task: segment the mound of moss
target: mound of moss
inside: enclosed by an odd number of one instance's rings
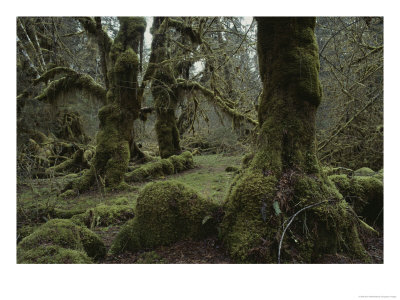
[[[110,206],[102,204],[95,207],[87,210],[83,214],[74,215],[71,219],[74,223],[79,225],[83,225],[89,228],[92,228],[100,226],[104,226],[115,225],[123,223],[128,220],[134,217],[134,211],[132,207],[128,205],[110,205]]]
[[[363,176],[356,176],[349,178],[345,175],[333,175],[328,177],[333,181],[340,192],[349,204],[351,204],[355,212],[360,216],[364,218],[369,225],[378,224],[376,225],[383,226],[383,183],[378,176],[370,176],[375,174],[375,172],[371,170],[374,173],[366,172],[371,175]]]
[[[181,172],[190,169],[194,167],[193,157],[191,152],[187,151],[179,155],[174,155],[166,159],[161,159],[154,162],[150,162],[135,170],[125,174],[125,182],[139,182],[147,180],[153,178],[157,178]]]
[[[144,249],[150,249],[162,245],[168,245],[182,239],[189,238],[197,239],[216,233],[216,225],[218,217],[218,206],[210,201],[201,197],[192,189],[181,183],[173,181],[164,181],[147,184],[137,198],[136,215],[134,219],[130,220],[122,227],[113,244],[110,251],[114,254],[120,253],[126,251],[136,251]]]
[[[59,219],[52,219],[41,226],[31,234],[23,239],[19,244],[17,248],[17,257],[23,257],[25,252],[43,246],[58,246],[63,248],[86,252],[89,257],[96,259],[100,259],[104,257],[106,253],[106,249],[101,239],[94,233],[88,229],[74,224],[71,220]]]
[[[48,246],[46,245],[40,245],[38,247],[24,251],[20,251],[17,260],[19,264],[92,264],[92,259],[88,257],[86,253],[80,250],[76,250],[63,248],[59,246],[53,245]]]
[[[371,169],[367,167],[362,167],[364,168],[356,169],[358,170],[354,171],[354,175],[357,176],[374,176],[376,172]]]

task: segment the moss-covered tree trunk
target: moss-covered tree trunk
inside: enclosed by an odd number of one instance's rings
[[[155,126],[159,150],[161,158],[167,158],[173,155],[181,153],[181,149],[179,143],[179,134],[175,113],[178,100],[176,95],[176,91],[171,88],[175,82],[174,75],[174,71],[170,64],[159,64],[167,60],[168,60],[167,37],[167,26],[165,18],[159,17],[154,17],[153,27],[152,56],[149,61],[157,65],[154,74],[154,78],[152,86],[152,93],[154,98],[157,118]]]
[[[100,125],[96,140],[96,152],[91,167],[84,176],[74,183],[74,189],[81,191],[85,190],[93,184],[96,179],[101,184],[111,189],[120,188],[124,183],[124,175],[127,169],[131,153],[131,149],[135,149],[134,144],[134,132],[133,121],[138,118],[141,105],[138,95],[138,85],[137,81],[139,66],[139,61],[137,53],[141,43],[143,43],[143,36],[146,25],[144,18],[120,17],[120,31],[113,42],[103,32],[99,33],[97,28],[86,19],[87,24],[81,21],[89,32],[93,30],[97,35],[100,47],[102,47],[101,53],[105,53],[105,65],[102,70],[108,70],[106,76],[109,87],[107,91],[107,104],[100,109],[99,114]]]
[[[253,159],[234,181],[226,200],[226,213],[222,225],[223,240],[231,255],[240,262],[277,262],[279,251],[283,262],[312,262],[317,260],[323,255],[343,251],[353,256],[367,260],[367,256],[358,236],[358,220],[336,189],[322,172],[316,157],[315,140],[315,114],[322,95],[318,74],[319,70],[318,49],[314,34],[315,18],[257,18],[258,26],[258,53],[260,72],[263,84],[263,92],[260,98],[258,117],[260,126],[257,144]],[[291,217],[304,207],[304,210],[295,217],[283,237],[284,229],[289,223]]]

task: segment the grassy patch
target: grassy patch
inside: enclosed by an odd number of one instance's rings
[[[241,161],[241,156],[224,156],[220,154],[213,154],[215,155],[194,156],[194,161],[196,165],[195,169],[168,177],[188,185],[203,196],[212,200],[218,203],[222,202],[230,185],[231,182],[235,175],[234,173],[229,173],[224,170],[228,167],[240,167]]]

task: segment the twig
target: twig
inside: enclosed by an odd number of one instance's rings
[[[327,203],[334,200],[325,200],[320,202],[312,204],[303,208],[296,212],[293,216],[288,219],[289,221],[285,228],[284,229],[280,240],[278,252],[278,264],[280,264],[280,258],[281,248],[284,236],[286,231],[293,221],[296,216],[301,212],[309,208],[311,208],[320,205],[324,203]],[[283,225],[287,222],[285,220],[285,222]]]

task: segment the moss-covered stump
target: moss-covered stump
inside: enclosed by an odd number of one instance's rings
[[[19,244],[17,248],[17,257],[24,257],[24,253],[27,251],[33,250],[41,246],[58,246],[63,248],[86,252],[88,256],[94,259],[100,259],[104,257],[107,252],[103,243],[97,235],[88,229],[74,224],[71,220],[57,219],[53,219],[42,225],[30,235],[24,238]]]
[[[173,181],[161,181],[163,182],[150,183],[144,187],[138,197],[135,218],[127,222],[121,229],[112,246],[110,251],[114,254],[129,251],[133,252],[138,250],[151,249],[158,246],[164,245],[168,245],[182,239],[191,238],[196,239],[211,235],[216,233],[216,224],[218,220],[219,207],[210,201],[205,199],[198,195],[195,191],[183,184]]]
[[[59,246],[53,245],[40,245],[38,247],[24,251],[20,251],[17,259],[17,263],[22,264],[91,264],[92,260],[86,253],[80,250],[76,250],[63,248]]]
[[[365,219],[368,224],[372,226],[377,225],[381,227],[383,226],[383,182],[375,176],[375,172],[371,170],[370,175],[364,176],[356,176],[349,178],[345,175],[333,175],[329,177],[334,183],[348,203],[352,206],[355,212],[360,216]]]
[[[333,185],[317,175],[296,174],[295,172],[284,173],[278,178],[263,171],[249,168],[236,178],[227,197],[225,205],[225,216],[221,225],[221,231],[224,244],[233,259],[241,263],[277,263],[280,241],[283,235],[284,229],[292,217],[301,209],[311,206],[296,216],[284,236],[280,253],[281,261],[285,263],[311,263],[317,260],[322,254],[330,253],[345,252],[351,256],[356,257],[368,262],[369,258],[360,240],[357,230],[362,225],[354,215],[349,207]]]
[[[164,176],[170,175],[181,172],[185,170],[191,169],[194,167],[194,163],[192,153],[187,151],[179,155],[174,155],[166,159],[161,159],[157,161],[148,163],[142,166],[131,172],[125,174],[125,182],[139,182]]]
[[[81,214],[75,215],[70,219],[77,225],[82,225],[92,229],[96,227],[115,225],[121,224],[134,217],[134,210],[132,206],[126,205],[110,205],[112,206],[104,205],[99,205],[94,208],[90,208]]]

